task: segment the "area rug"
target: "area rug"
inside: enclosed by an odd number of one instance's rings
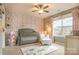
[[[38,45],[30,46],[26,47],[22,47],[21,50],[24,55],[45,55],[49,54],[49,53],[54,51],[60,48],[58,47],[57,46],[52,44],[53,45],[42,45],[44,46],[40,45],[42,46]]]

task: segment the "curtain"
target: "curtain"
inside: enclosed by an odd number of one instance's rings
[[[79,8],[75,8],[77,9],[74,9],[72,13],[73,19],[73,35],[78,36],[79,36]]]

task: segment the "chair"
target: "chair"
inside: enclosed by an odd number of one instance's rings
[[[49,36],[41,36],[41,39],[40,40],[43,45],[51,45],[52,43],[52,39],[49,38]]]

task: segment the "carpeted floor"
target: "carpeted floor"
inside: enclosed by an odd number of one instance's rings
[[[23,54],[20,48],[30,46],[34,45],[33,44],[29,44],[29,45],[15,46],[12,47],[6,46],[7,47],[3,49],[3,55],[23,55]],[[61,45],[56,44],[56,46],[60,47],[60,48],[48,54],[49,55],[64,55],[64,47]],[[37,45],[37,43],[34,44]]]

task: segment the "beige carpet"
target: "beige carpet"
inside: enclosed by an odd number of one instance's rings
[[[19,48],[31,46],[35,44],[30,44],[28,45],[16,46],[11,47],[7,46],[5,46],[7,47],[3,49],[3,55],[23,55],[21,49]],[[54,44],[60,48],[54,51],[49,53],[48,55],[64,55],[64,47],[62,45],[56,44]],[[35,45],[38,45],[36,42]]]

